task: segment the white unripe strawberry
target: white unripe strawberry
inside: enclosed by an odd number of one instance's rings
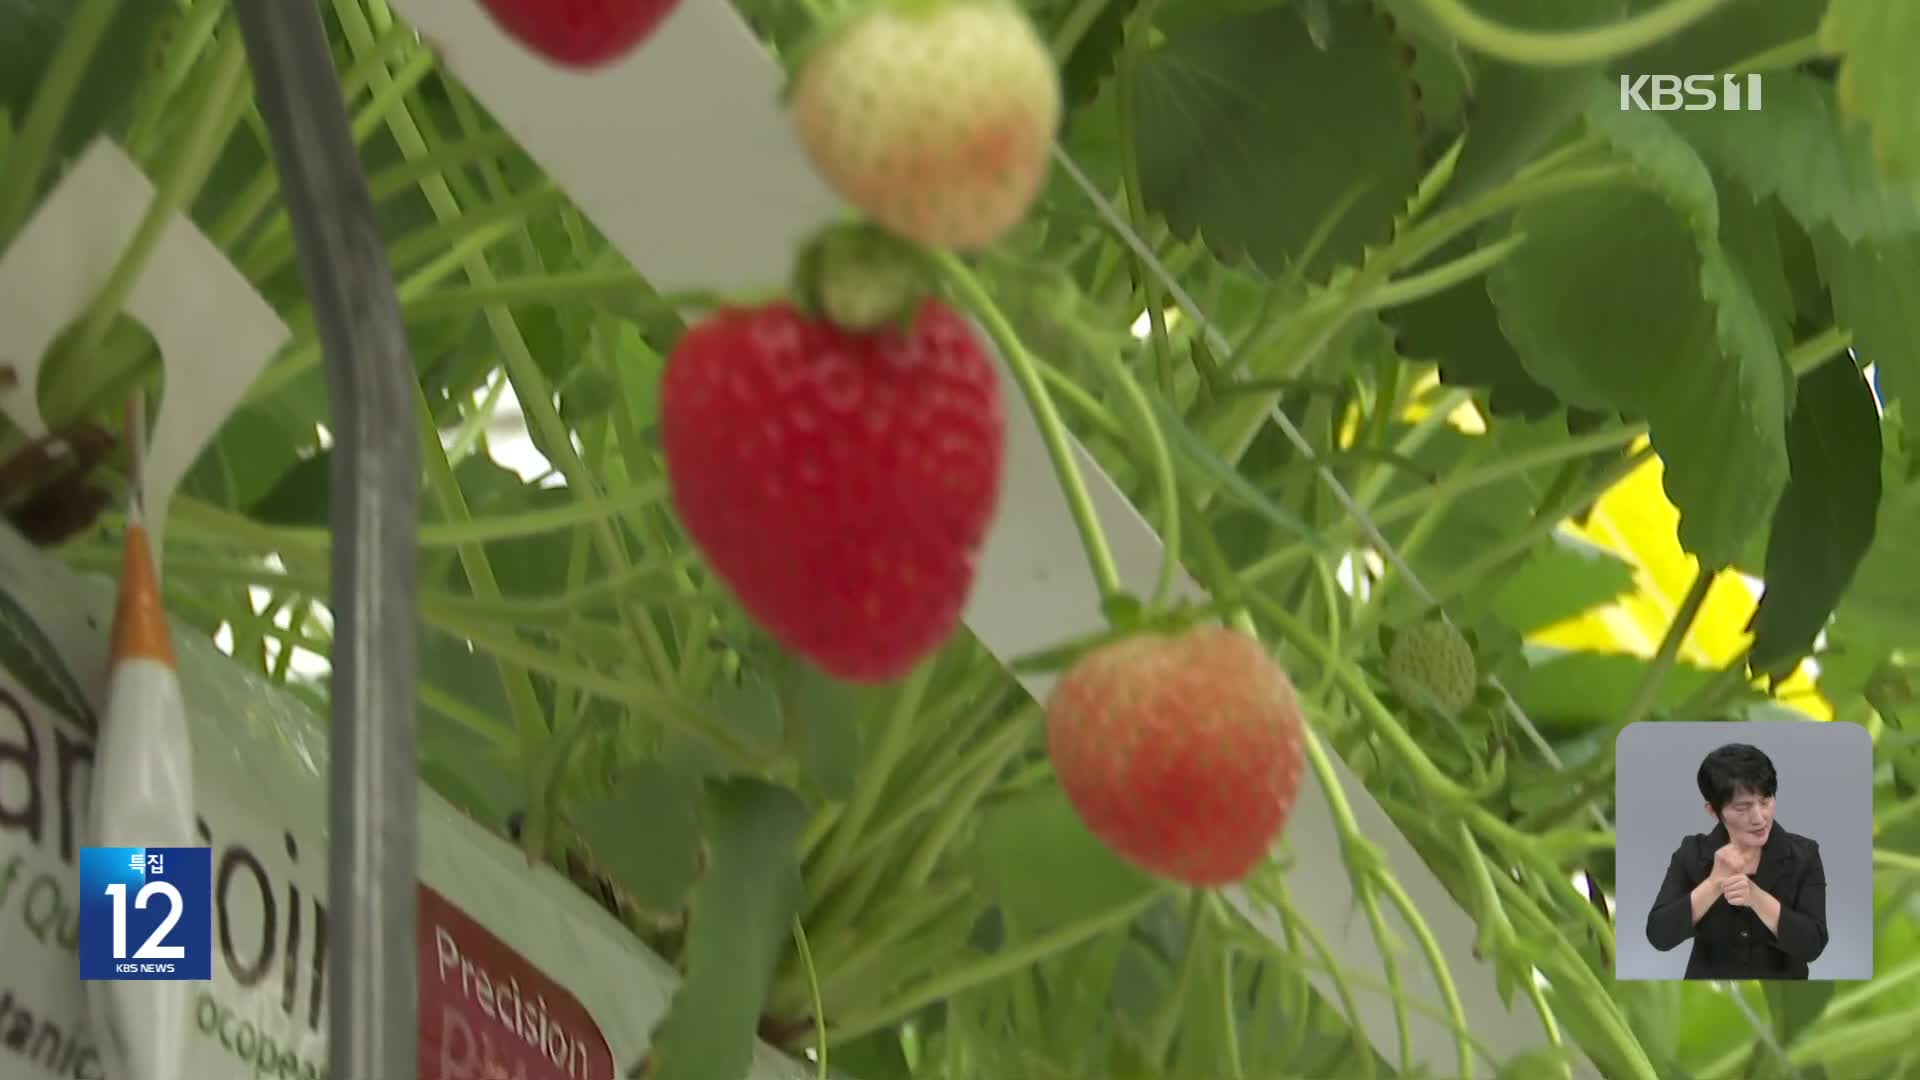
[[[791,118],[816,168],[841,196],[876,223],[924,247],[965,252],[985,248],[1022,221],[1044,185],[1063,108],[1059,71],[1026,13],[1007,0],[883,0],[834,29],[802,57],[788,99]]]

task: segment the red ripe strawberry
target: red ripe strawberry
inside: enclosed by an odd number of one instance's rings
[[[839,193],[872,220],[926,247],[965,251],[986,247],[1023,219],[1047,179],[1052,144],[1062,116],[1062,95],[1057,67],[1025,12],[1008,0],[895,0],[872,7],[831,33],[802,58],[788,101],[792,120],[814,164]]]
[[[830,675],[849,681],[886,682],[903,675],[953,634],[971,592],[977,553],[994,518],[1001,488],[1005,423],[997,372],[965,319],[932,299],[921,301],[910,325],[856,333],[809,316],[790,301],[718,312],[688,330],[670,355],[661,390],[662,438],[671,496],[688,535],[747,610],[774,638]]]
[[[1200,626],[1176,636],[1146,633],[1103,646],[1084,655],[1068,670],[1049,698],[1047,716],[1049,755],[1064,791],[1089,829],[1118,854],[1151,873],[1196,887],[1213,887],[1242,879],[1265,857],[1288,818],[1297,793],[1302,765],[1301,717],[1292,683],[1255,640],[1219,626]]]
[[[554,63],[568,67],[585,68],[598,66],[622,57],[646,40],[676,8],[680,0],[480,0],[481,5],[504,31],[528,49]]]

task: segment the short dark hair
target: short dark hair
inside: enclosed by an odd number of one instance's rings
[[[1766,754],[1752,745],[1741,743],[1729,743],[1716,748],[1705,756],[1698,769],[1697,782],[1700,793],[1717,815],[1740,792],[1770,798],[1777,794],[1778,778],[1774,764]]]

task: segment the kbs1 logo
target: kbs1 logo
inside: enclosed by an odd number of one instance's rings
[[[1759,111],[1762,106],[1762,76],[1756,73],[1742,76],[1733,74],[1680,76],[1672,75],[1620,75],[1619,110],[1626,111]]]
[[[134,980],[210,980],[212,962],[212,855],[208,847],[85,847],[79,850],[80,907],[79,918],[80,975],[83,980],[113,981]]]

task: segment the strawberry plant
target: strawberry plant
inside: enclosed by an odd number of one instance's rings
[[[1905,425],[1920,401],[1920,129],[1920,9],[1905,0],[817,0],[617,4],[324,0],[327,28],[406,317],[425,467],[419,530],[419,774],[438,794],[526,851],[530,873],[565,872],[683,975],[635,1068],[661,1080],[744,1078],[756,1036],[818,1074],[877,1080],[1109,1077],[1904,1077],[1920,1067],[1907,1017],[1920,1002],[1920,452]],[[105,133],[155,181],[156,213],[185,213],[295,331],[172,500],[165,565],[168,602],[239,663],[324,701],[331,644],[328,403],[314,318],[227,1],[0,3],[0,251],[90,138]],[[1630,722],[1778,717],[1865,726],[1877,745],[1873,982],[1762,989],[1615,980],[1614,744]],[[135,243],[89,314],[56,345],[37,393],[50,428],[110,444],[129,388],[165,395],[151,341],[113,319],[150,244]],[[56,472],[26,433],[8,429],[0,473],[10,521],[84,569],[115,571],[117,456],[89,451]],[[1729,72],[1764,79],[1759,108],[1640,111],[1620,80]],[[660,98],[614,95],[666,70],[709,72]],[[483,61],[509,47],[553,78],[507,78]],[[697,182],[648,183],[690,160],[714,164]],[[542,113],[511,94],[576,94]],[[724,222],[687,242],[682,219]]]

